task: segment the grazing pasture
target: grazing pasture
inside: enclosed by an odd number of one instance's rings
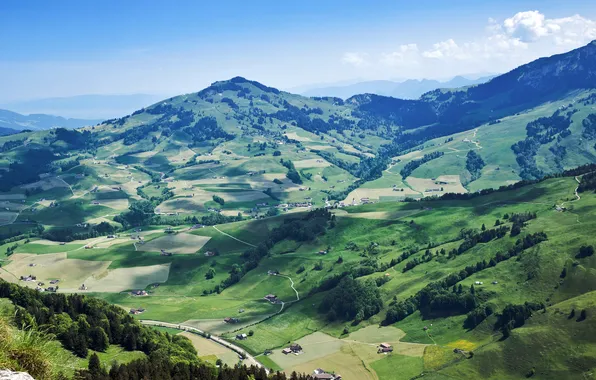
[[[159,252],[163,250],[177,254],[193,254],[197,252],[209,241],[209,237],[202,236],[186,233],[177,233],[173,234],[167,234],[148,241],[144,244],[137,245],[137,250],[148,252]]]
[[[166,282],[168,278],[170,269],[170,264],[163,264],[159,265],[145,266],[139,267],[111,269],[106,272],[91,276],[85,279],[84,283],[90,292],[120,292],[133,289],[144,289],[152,284]]]

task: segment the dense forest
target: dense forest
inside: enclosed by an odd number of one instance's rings
[[[76,294],[69,295],[52,293],[42,293],[0,280],[0,298],[7,298],[15,304],[14,324],[20,328],[36,334],[40,331],[44,331],[46,336],[55,336],[65,348],[82,358],[87,357],[89,349],[104,353],[111,344],[117,344],[130,351],[139,350],[146,354],[147,358],[135,360],[127,364],[107,363],[101,363],[97,354],[93,353],[90,358],[88,368],[77,370],[74,378],[78,380],[126,380],[130,379],[221,380],[231,379],[236,380],[312,380],[311,376],[293,373],[289,377],[279,372],[268,374],[265,368],[240,366],[218,368],[200,361],[192,344],[186,337],[164,333],[149,327],[143,326],[123,309],[99,299]],[[45,373],[45,369],[31,368],[30,373]],[[64,374],[58,374],[59,379],[68,379]]]
[[[486,165],[484,161],[478,153],[474,150],[470,150],[466,156],[466,169],[470,172],[471,176],[471,181],[477,180],[480,177],[482,168]]]
[[[511,148],[516,156],[516,160],[521,169],[520,176],[523,179],[538,179],[545,175],[537,166],[535,157],[540,147],[555,140],[556,136],[563,138],[567,136],[571,133],[568,128],[571,124],[571,117],[576,110],[566,108],[557,110],[551,117],[541,117],[527,124],[526,129],[527,134],[526,138],[512,145]]]

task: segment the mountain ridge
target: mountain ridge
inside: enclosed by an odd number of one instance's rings
[[[447,81],[441,81],[430,79],[409,79],[402,81],[381,80],[365,81],[347,85],[322,87],[311,89],[300,93],[300,95],[306,96],[317,97],[328,96],[346,99],[358,94],[368,93],[404,99],[417,99],[423,94],[429,91],[440,88],[455,88],[484,83],[497,75],[490,76],[485,76],[475,79],[469,79],[463,76],[456,76]]]
[[[0,109],[0,127],[10,129],[16,132],[24,130],[42,130],[61,127],[70,129],[93,125],[101,122],[103,120],[94,120],[84,119],[66,118],[58,116],[43,114],[33,114],[25,115],[12,111]]]

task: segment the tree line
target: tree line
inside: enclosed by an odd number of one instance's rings
[[[447,294],[449,288],[473,274],[490,267],[494,267],[500,262],[519,255],[523,251],[548,239],[544,232],[538,232],[526,236],[516,241],[515,245],[506,252],[498,252],[487,263],[486,260],[480,261],[473,265],[468,266],[458,273],[450,274],[443,280],[429,284],[423,289],[413,296],[405,300],[393,303],[389,308],[384,323],[389,324],[402,320],[415,311],[420,310],[423,316],[426,317],[442,313],[460,313],[472,311],[479,304],[466,293]]]

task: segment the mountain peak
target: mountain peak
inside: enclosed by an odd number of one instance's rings
[[[255,88],[264,92],[278,94],[281,92],[278,89],[264,85],[256,81],[253,81],[240,76],[237,76],[230,79],[221,81],[217,81],[211,84],[210,86],[199,92],[199,95],[207,94],[211,94],[213,92],[222,92],[227,90],[238,91],[243,91],[249,86],[255,87]]]

